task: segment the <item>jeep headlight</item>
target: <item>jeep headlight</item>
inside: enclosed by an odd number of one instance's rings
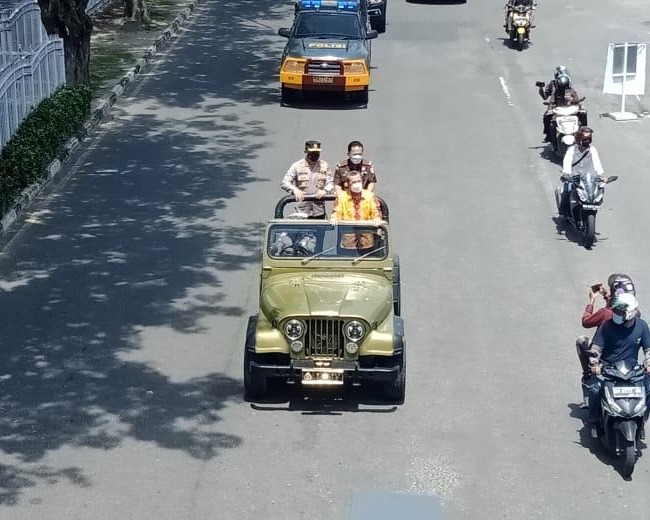
[[[303,73],[305,66],[305,60],[299,60],[290,58],[286,58],[282,66],[282,71],[288,73]]]
[[[305,325],[300,320],[290,319],[284,326],[284,332],[286,336],[289,340],[293,341],[297,340],[302,337],[305,331]]]
[[[348,322],[345,326],[345,336],[350,340],[355,342],[360,340],[364,337],[365,333],[365,326],[360,322],[355,320]]]
[[[362,75],[367,73],[366,64],[362,61],[357,61],[353,62],[344,62],[344,74],[351,75]]]

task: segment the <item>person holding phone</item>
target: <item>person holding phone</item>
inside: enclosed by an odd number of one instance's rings
[[[587,329],[600,327],[598,326],[612,318],[611,300],[617,294],[626,293],[630,293],[636,296],[635,286],[632,280],[628,275],[617,273],[609,276],[607,286],[602,283],[591,285],[588,297],[589,300],[584,310],[582,317],[582,326]],[[585,335],[581,335],[576,340],[576,348],[582,371],[581,383],[583,392],[583,399],[582,408],[588,408],[588,382],[591,377],[590,360],[590,351],[591,341],[589,337]],[[605,305],[595,311],[594,310],[596,299],[599,294],[603,297]]]

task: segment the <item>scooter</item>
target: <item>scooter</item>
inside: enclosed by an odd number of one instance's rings
[[[532,6],[516,5],[509,8],[510,10],[509,16],[510,18],[510,29],[508,34],[511,45],[515,46],[519,52],[523,50],[525,46],[530,40],[530,29],[536,26],[532,25],[533,16],[533,12],[536,8],[536,3]]]
[[[605,185],[617,180],[619,176],[613,176],[603,179],[594,171],[589,171],[576,175],[561,174],[560,180],[564,183],[566,193],[570,193],[569,200],[563,200],[562,193],[562,187],[557,187],[555,192],[557,208],[560,215],[565,215],[570,223],[581,233],[583,245],[588,249],[592,247],[595,240],[596,215],[603,203]]]
[[[637,443],[644,428],[644,419],[647,408],[645,383],[645,368],[641,366],[634,360],[621,360],[612,365],[606,365],[602,367],[603,391],[601,402],[601,422],[602,434],[601,438],[604,448],[619,458],[621,475],[625,478],[630,478],[633,472],[638,455]]]

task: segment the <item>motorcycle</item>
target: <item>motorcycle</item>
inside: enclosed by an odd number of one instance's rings
[[[554,152],[560,159],[564,158],[567,148],[575,142],[575,134],[581,125],[580,117],[577,115],[583,110],[581,103],[587,98],[583,97],[575,103],[564,105],[554,105],[552,109],[552,113],[550,125],[551,132],[550,136],[551,144]],[[543,88],[546,84],[543,82],[536,82],[536,86]],[[543,104],[548,106],[553,104],[544,100]]]
[[[518,50],[522,51],[526,43],[530,42],[530,29],[536,27],[532,24],[533,16],[533,12],[536,8],[536,4],[532,6],[517,5],[509,7],[510,29],[508,34],[511,45],[515,45]],[[507,25],[505,30],[508,30]]]
[[[567,201],[562,198],[562,187],[556,187],[555,194],[558,212],[567,217],[568,221],[581,233],[583,245],[590,250],[595,240],[596,213],[603,204],[605,185],[617,180],[619,176],[611,176],[603,179],[594,171],[589,171],[576,175],[561,174],[560,180],[564,183],[565,193],[570,194]]]
[[[645,368],[641,366],[634,360],[623,360],[611,365],[603,366],[601,374],[603,381],[603,393],[601,399],[601,424],[602,434],[601,438],[604,448],[619,457],[621,463],[620,472],[624,478],[629,478],[633,473],[638,453],[637,443],[644,428],[644,418],[647,408],[645,383]]]

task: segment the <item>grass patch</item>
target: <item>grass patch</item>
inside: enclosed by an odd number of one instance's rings
[[[129,68],[135,63],[136,57],[130,52],[111,47],[110,45],[104,45],[91,50],[90,75],[91,90],[94,92],[101,88],[106,81],[118,78]]]
[[[150,0],[147,2],[149,9],[149,14],[152,22],[167,24],[171,22],[181,9],[181,7],[187,4],[186,0]]]

